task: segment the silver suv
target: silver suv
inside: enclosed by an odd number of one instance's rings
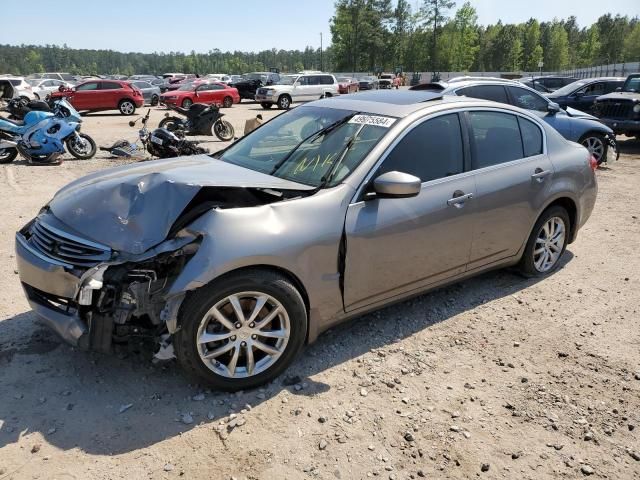
[[[280,77],[280,81],[267,87],[261,87],[256,92],[255,100],[260,103],[264,109],[269,109],[275,104],[280,109],[288,110],[293,102],[301,102],[321,99],[339,95],[338,83],[334,75],[323,73],[315,73],[311,74],[301,74],[285,75]]]

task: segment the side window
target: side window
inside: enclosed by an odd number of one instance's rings
[[[55,86],[55,82],[52,80],[48,80],[42,83],[43,88],[44,87],[51,87]]]
[[[309,85],[309,81],[308,83],[309,77],[301,76],[299,77],[298,77],[297,81],[300,86],[304,86]]]
[[[622,86],[624,82],[607,82],[605,89],[605,94],[608,93],[614,92],[618,87],[622,87]]]
[[[325,85],[330,85],[334,84],[334,80],[333,77],[326,75],[325,75],[321,77],[321,83]]]
[[[590,95],[588,96],[597,95],[604,95],[605,93],[605,82],[597,82],[588,86],[584,89],[585,91],[585,95]]]
[[[98,90],[98,83],[96,82],[91,82],[79,85],[76,89],[76,91],[83,91]]]
[[[43,78],[53,79],[57,79],[59,77],[55,74],[49,73],[44,75]]]
[[[308,79],[308,84],[314,86],[321,85],[321,77],[319,76],[309,76]]]
[[[398,171],[416,176],[425,182],[461,173],[464,169],[464,161],[461,128],[458,114],[446,114],[423,122],[408,133],[396,146],[386,158],[380,168],[378,174],[394,171]]]
[[[524,150],[524,156],[529,157],[542,154],[543,152],[543,137],[540,128],[532,122],[521,117],[517,117],[520,128]]]
[[[504,103],[509,103],[504,87],[500,85],[480,85],[476,86],[472,86],[460,89],[456,91],[457,95],[462,95],[474,98],[489,100]]]
[[[472,158],[472,169],[479,169],[523,158],[524,157],[523,146],[518,121],[515,115],[497,112],[479,111],[469,111],[468,116],[471,128]]]
[[[225,87],[223,85],[215,84],[211,84],[209,89],[212,90],[223,90]]]
[[[518,87],[508,86],[507,88],[513,98],[513,104],[521,108],[529,110],[544,111],[545,113],[548,109],[548,101],[532,91]]]
[[[119,83],[111,82],[102,82],[102,84],[100,88],[102,90],[113,90],[120,89],[122,88],[120,84]]]

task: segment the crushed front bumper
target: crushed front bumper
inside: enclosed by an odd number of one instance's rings
[[[604,118],[598,118],[599,121],[606,125],[610,128],[617,134],[627,134],[640,135],[640,119],[632,120],[624,120]]]

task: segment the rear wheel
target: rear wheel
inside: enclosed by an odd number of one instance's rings
[[[182,104],[182,108],[187,109],[189,109],[193,103],[193,102],[191,99],[187,98],[183,100]]]
[[[182,121],[175,117],[166,117],[159,123],[158,128],[164,128],[172,132],[174,132],[182,128]]]
[[[15,148],[6,148],[4,149],[0,149],[0,164],[6,164],[10,163],[16,158],[18,154],[18,150]]]
[[[607,153],[609,145],[607,140],[604,135],[594,132],[585,134],[580,140],[579,143],[580,143],[587,148],[597,161],[599,166],[606,159]]]
[[[71,155],[78,159],[84,160],[92,158],[95,154],[97,149],[95,142],[91,137],[83,133],[71,137],[66,141],[66,145]]]
[[[157,106],[159,103],[159,96],[157,95],[153,95],[151,99],[151,106]]]
[[[534,277],[548,274],[556,269],[568,243],[570,224],[569,216],[565,208],[558,206],[553,206],[544,211],[536,223],[527,242],[519,267],[522,273],[526,276]]]
[[[212,129],[214,135],[223,141],[229,141],[233,139],[235,133],[233,127],[231,123],[225,120],[220,119],[215,122]]]
[[[224,108],[228,108],[232,107],[233,103],[233,99],[230,97],[228,96],[223,99],[223,106]]]
[[[271,272],[255,270],[231,274],[195,291],[186,298],[179,312],[179,328],[174,337],[175,352],[179,363],[184,370],[201,382],[217,389],[232,391],[256,387],[272,380],[288,366],[302,347],[306,338],[307,322],[306,308],[300,294],[287,278]]]
[[[262,108],[265,109],[270,109],[274,106],[273,105],[272,103],[262,102],[261,105]]]
[[[136,109],[135,104],[130,100],[125,99],[120,102],[118,107],[121,114],[129,116],[134,114]]]

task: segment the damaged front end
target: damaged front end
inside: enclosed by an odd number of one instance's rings
[[[113,342],[124,341],[133,336],[158,336],[169,329],[170,334],[176,327],[177,311],[185,293],[166,298],[172,281],[183,269],[187,261],[197,251],[200,241],[198,236],[183,230],[170,239],[143,254],[135,255],[113,251],[109,247],[87,240],[60,227],[56,217],[45,211],[16,234],[18,267],[22,284],[32,309],[67,342],[80,348],[109,352]]]

